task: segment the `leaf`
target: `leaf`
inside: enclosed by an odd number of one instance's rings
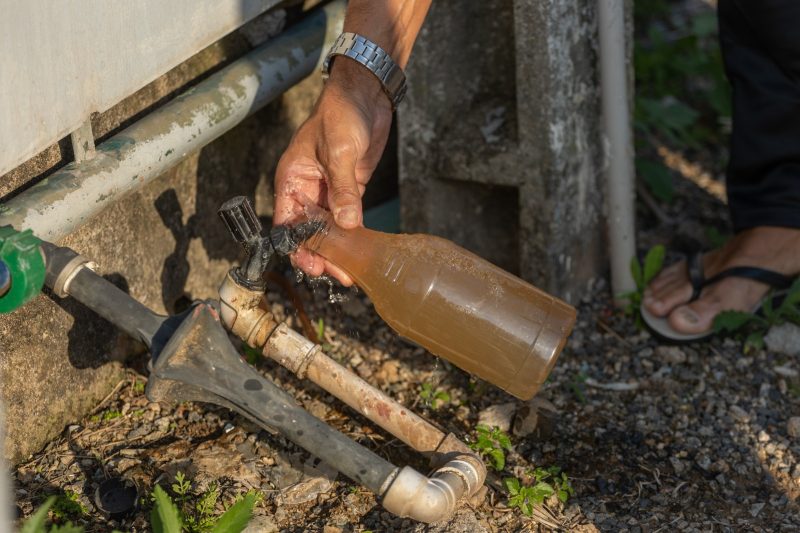
[[[754,332],[749,334],[745,341],[744,346],[744,350],[747,354],[752,350],[761,350],[764,346],[764,340],[762,332]]]
[[[256,502],[256,494],[251,491],[246,494],[244,498],[233,505],[222,515],[212,530],[212,533],[239,533],[246,527],[252,516],[253,509]]]
[[[45,523],[47,519],[48,512],[55,502],[57,498],[56,496],[52,496],[46,500],[33,515],[26,520],[19,533],[45,533]]]
[[[637,287],[640,291],[644,289],[642,271],[638,258],[634,256],[631,260],[630,267],[631,274]]]
[[[713,323],[714,332],[734,332],[738,330],[748,323],[759,318],[750,313],[739,311],[723,311],[716,316]]]
[[[643,286],[647,286],[656,276],[661,271],[666,251],[665,247],[662,245],[656,245],[647,252],[644,263]]]
[[[568,492],[564,489],[559,489],[557,492],[557,496],[559,500],[560,501],[565,504],[568,500],[570,496]]]
[[[316,331],[319,341],[323,341],[324,340],[324,336],[325,326],[323,318],[319,318],[317,324],[317,331]]]
[[[501,447],[505,449],[510,451],[512,449],[512,445],[509,436],[502,431],[498,429],[498,433],[496,436],[497,441]]]
[[[534,486],[532,488],[532,493],[531,500],[540,505],[544,500],[555,492],[553,488],[549,483],[543,482],[539,482]]]
[[[504,452],[500,449],[495,448],[488,451],[488,454],[492,460],[494,468],[499,471],[503,470],[505,463],[505,456]]]
[[[183,526],[182,520],[179,511],[167,493],[162,489],[160,485],[156,485],[153,491],[153,498],[155,502],[155,506],[151,511],[151,525],[154,533],[180,533]]]
[[[667,203],[672,203],[674,196],[674,187],[672,175],[669,169],[661,163],[642,158],[636,158],[635,162],[636,172],[642,179],[654,196],[658,199]]]
[[[515,495],[519,493],[520,483],[519,479],[511,477],[503,479],[504,484],[511,495]]]

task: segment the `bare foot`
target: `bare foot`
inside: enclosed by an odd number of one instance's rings
[[[695,334],[706,332],[712,328],[714,317],[725,310],[752,311],[771,288],[767,285],[756,281],[736,277],[726,278],[704,289],[699,299],[689,304],[692,293],[685,260],[663,270],[650,284],[644,292],[643,306],[656,317],[667,317],[671,327],[680,333]],[[800,229],[764,226],[750,229],[739,233],[721,248],[708,253],[702,258],[706,280],[726,269],[736,266],[748,266],[759,267],[792,276],[800,274]]]

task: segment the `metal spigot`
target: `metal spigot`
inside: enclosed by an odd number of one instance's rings
[[[287,256],[297,250],[299,244],[321,229],[322,225],[319,221],[306,222],[293,227],[282,225],[272,227],[266,237],[262,235],[263,228],[248,198],[244,196],[237,196],[225,202],[217,211],[233,237],[247,252],[248,258],[243,265],[233,270],[234,280],[252,290],[263,290],[265,286],[263,275],[274,256]]]

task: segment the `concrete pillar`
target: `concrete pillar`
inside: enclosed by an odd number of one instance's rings
[[[447,237],[546,290],[573,302],[578,300],[586,283],[606,269],[602,173],[604,151],[601,133],[595,0],[488,0],[480,2],[435,1],[417,44],[408,71],[410,90],[399,111],[400,184],[404,231],[423,231]]]

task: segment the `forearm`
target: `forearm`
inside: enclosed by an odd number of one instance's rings
[[[374,42],[384,49],[401,68],[406,67],[414,43],[420,30],[432,0],[349,0],[344,26],[344,31],[359,34]]]

